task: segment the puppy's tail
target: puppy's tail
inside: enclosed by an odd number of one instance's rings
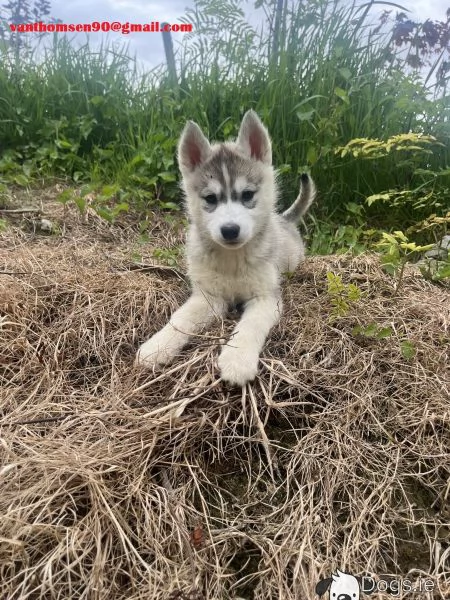
[[[313,181],[309,175],[304,172],[301,176],[301,184],[299,194],[295,202],[281,215],[289,222],[297,223],[304,214],[306,213],[314,199],[316,193],[316,189]]]

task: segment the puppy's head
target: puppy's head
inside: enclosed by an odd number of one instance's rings
[[[264,228],[274,208],[276,200],[275,174],[272,165],[271,141],[267,131],[254,111],[249,110],[244,116],[236,142],[229,142],[211,145],[197,124],[191,121],[187,123],[180,139],[178,150],[178,159],[182,175],[188,213],[191,219],[201,234],[209,237],[214,243],[231,250],[242,247]]]

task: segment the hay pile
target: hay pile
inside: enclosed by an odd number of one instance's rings
[[[132,368],[136,346],[165,323],[171,311],[188,296],[188,287],[172,270],[126,270],[137,247],[130,231],[75,223],[64,234],[45,237],[12,226],[3,236],[1,288],[1,395],[0,599],[144,599],[148,600],[313,599],[316,582],[337,567],[354,573],[393,574],[417,581],[421,577],[434,581],[434,598],[450,597],[450,414],[448,364],[450,313],[449,293],[410,273],[398,297],[393,298],[393,283],[379,268],[375,257],[309,258],[284,288],[285,315],[264,349],[259,379],[242,391],[225,388],[217,378],[218,341],[233,328],[231,320],[217,325],[187,349],[173,366],[158,374]],[[367,294],[344,316],[331,323],[326,271],[340,274],[345,283],[354,282]],[[392,336],[380,340],[351,333],[354,325],[392,327]],[[412,343],[413,355],[406,359],[401,350],[404,340]],[[166,229],[164,239],[169,245],[181,235]],[[159,244],[164,226],[159,223],[155,244]]]

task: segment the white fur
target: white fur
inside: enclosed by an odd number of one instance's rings
[[[195,123],[188,122],[179,142],[179,161],[186,198],[186,207],[190,222],[187,239],[187,253],[188,271],[192,286],[192,294],[188,301],[173,314],[168,324],[140,347],[137,356],[137,363],[149,366],[159,366],[171,362],[187,342],[190,336],[199,332],[215,319],[225,315],[230,305],[244,303],[245,309],[228,342],[223,348],[218,361],[222,380],[241,387],[256,377],[260,352],[271,329],[278,321],[282,311],[280,291],[280,277],[284,271],[293,271],[304,256],[304,246],[295,224],[275,211],[277,195],[275,173],[271,164],[271,143],[268,133],[254,112],[250,111],[244,116],[237,142],[211,145]],[[223,237],[224,227],[239,227],[239,235],[231,242]],[[310,192],[306,202],[299,196],[305,211],[314,197],[314,184],[310,181]],[[244,201],[242,194],[246,192],[254,194],[252,201]],[[215,196],[217,202],[213,207],[205,198]]]

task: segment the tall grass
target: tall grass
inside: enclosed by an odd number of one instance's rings
[[[221,140],[236,134],[243,112],[253,106],[260,114],[273,136],[275,164],[279,167],[284,203],[294,197],[299,173],[306,168],[312,172],[321,193],[317,212],[322,218],[352,221],[362,211],[349,210],[349,204],[361,205],[368,196],[387,190],[420,190],[423,184],[441,197],[450,185],[449,175],[433,176],[448,164],[450,131],[447,97],[434,98],[426,92],[421,73],[408,71],[392,53],[389,29],[378,27],[374,1],[359,6],[338,0],[312,0],[287,2],[279,23],[280,33],[277,51],[272,47],[274,20],[273,1],[260,2],[268,15],[261,30],[250,26],[238,1],[199,0],[184,18],[194,25],[194,32],[186,37],[178,56],[179,86],[170,86],[164,66],[149,73],[141,73],[125,48],[74,46],[65,38],[55,38],[42,60],[31,57],[19,64],[5,56],[0,66],[0,141],[3,152],[0,161],[0,177],[25,184],[29,177],[59,174],[76,180],[115,183],[121,189],[133,189],[132,197],[142,202],[177,198],[175,151],[177,138],[186,119],[196,120],[213,138]],[[409,132],[435,135],[441,144],[418,155],[402,151],[372,160],[347,154],[343,159],[338,149],[357,137],[383,139]],[[428,215],[435,206],[426,205],[419,211],[406,203],[398,210],[377,204],[373,210],[364,208],[364,216],[394,226],[399,219],[411,222]]]

